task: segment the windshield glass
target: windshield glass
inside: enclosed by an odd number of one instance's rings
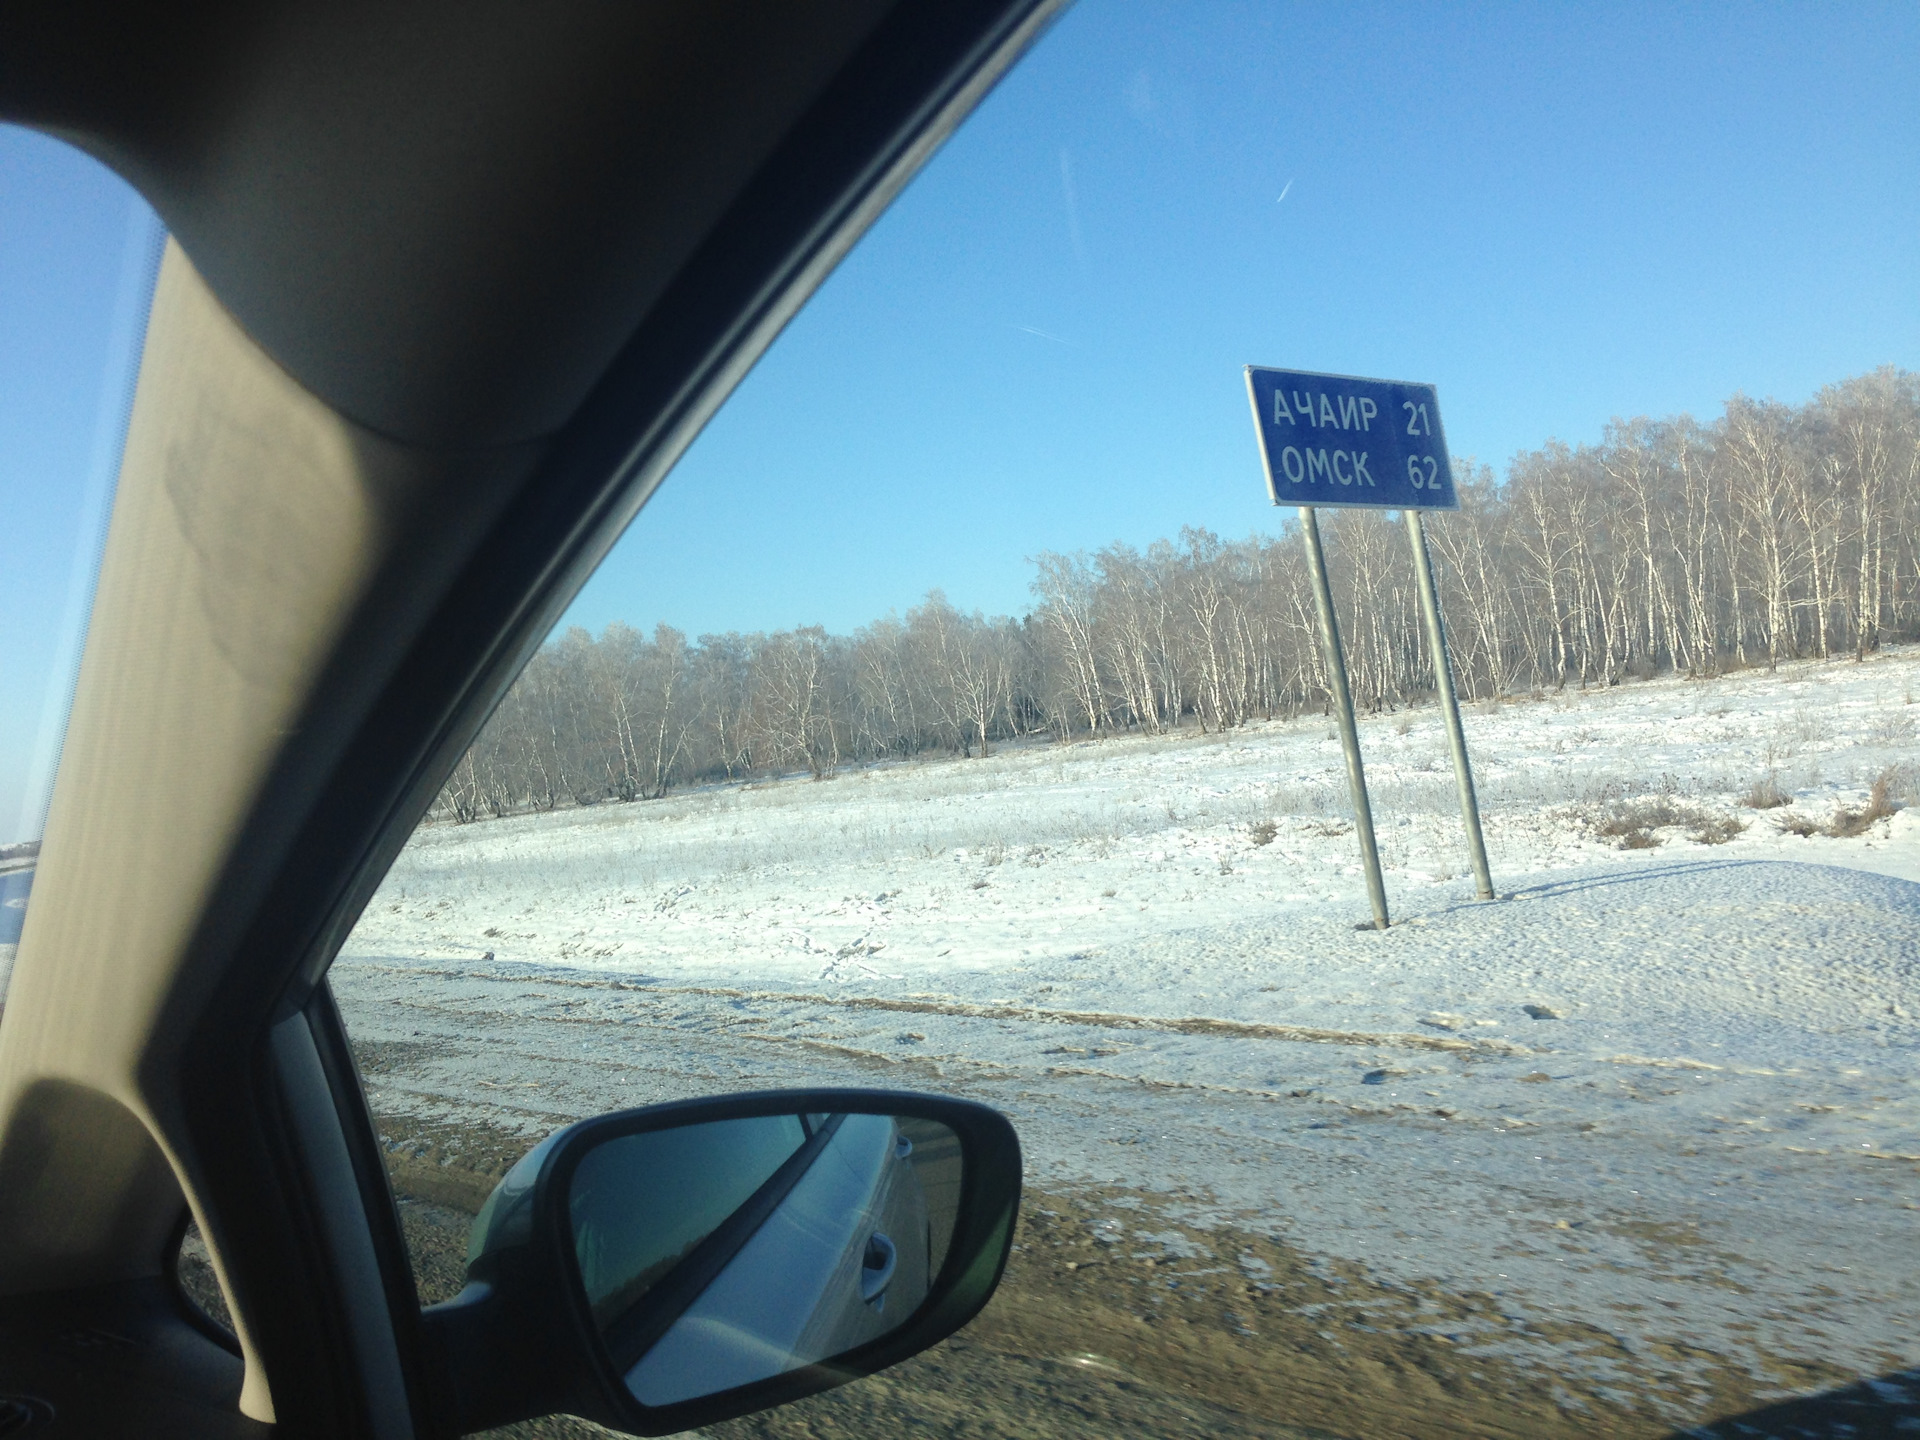
[[[627,1105],[784,1085],[883,1085],[976,1097],[1015,1119],[1028,1163],[1018,1250],[993,1305],[946,1347],[880,1377],[715,1434],[1539,1436],[1794,1433],[1796,1396],[1883,1405],[1920,1355],[1920,1189],[1920,708],[1919,14],[1910,7],[1647,11],[1088,4],[1062,18],[852,254],[709,427],[512,690],[369,906],[333,970],[430,1297],[455,1289],[462,1223],[516,1153],[559,1123]],[[1421,555],[1433,569],[1492,884],[1482,900],[1422,598]],[[1316,511],[1340,649],[1330,649],[1302,513],[1406,481],[1391,505],[1432,504],[1418,537],[1397,508]],[[1332,656],[1343,655],[1369,809],[1352,786]],[[1247,365],[1295,372],[1278,407],[1270,379],[1249,415]]]
[[[132,189],[98,162],[59,141],[19,127],[0,125],[0,610],[7,627],[0,653],[0,1003],[21,929],[70,702],[131,401],[144,327],[164,234],[154,214]]]

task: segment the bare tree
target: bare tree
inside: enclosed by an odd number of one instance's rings
[[[934,590],[902,620],[891,615],[841,639],[816,626],[771,634],[684,636],[670,627],[567,631],[537,653],[448,781],[438,811],[460,821],[536,808],[658,798],[679,784],[801,767],[822,779],[846,761],[943,749],[971,756],[1043,727],[1058,738],[1173,729],[1190,719],[1211,730],[1324,702],[1326,684],[1298,537],[1288,523],[1276,534],[1229,541],[1197,528],[1141,549],[1116,543],[1089,557],[1044,553],[1033,559],[1032,611],[1017,621],[964,613]],[[1433,518],[1429,530],[1463,694],[1501,696],[1517,686],[1609,685],[1669,668],[1705,677],[1762,652],[1770,665],[1797,654],[1867,653],[1889,637],[1920,637],[1920,376],[1890,367],[1831,386],[1802,408],[1734,396],[1718,419],[1615,420],[1595,447],[1551,443],[1513,458],[1503,482],[1469,460],[1455,463],[1460,510]],[[1425,694],[1432,678],[1402,528],[1381,514],[1342,512],[1323,524],[1357,701],[1375,709]]]

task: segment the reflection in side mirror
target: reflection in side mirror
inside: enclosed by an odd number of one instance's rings
[[[894,1364],[949,1335],[981,1309],[997,1283],[1011,1243],[1019,1189],[1019,1145],[1005,1119],[982,1105],[893,1092],[797,1090],[664,1105],[586,1120],[546,1139],[509,1171],[474,1223],[466,1291],[424,1313],[429,1349],[442,1371],[439,1407],[460,1434],[562,1409],[638,1434],[666,1434],[780,1404]]]
[[[675,1405],[835,1358],[899,1329],[923,1303],[952,1237],[962,1164],[957,1136],[940,1123],[888,1114],[762,1116],[709,1122],[612,1139],[585,1156],[574,1171],[568,1204],[582,1284],[611,1359],[635,1398],[647,1406]]]

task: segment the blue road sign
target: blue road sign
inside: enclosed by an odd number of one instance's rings
[[[1275,505],[1429,510],[1459,508],[1433,385],[1282,370],[1248,366],[1245,374],[1272,498]]]

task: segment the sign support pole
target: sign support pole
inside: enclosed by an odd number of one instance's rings
[[[1481,819],[1452,676],[1448,649],[1420,511],[1410,508],[1404,511],[1417,575],[1420,600],[1434,666],[1436,693],[1443,713],[1470,857],[1480,900],[1487,901],[1495,898],[1482,832]]]
[[[1390,923],[1350,691],[1315,508],[1303,505],[1299,511],[1314,592],[1321,639],[1344,753],[1361,854],[1373,916],[1373,929],[1386,930]]]

